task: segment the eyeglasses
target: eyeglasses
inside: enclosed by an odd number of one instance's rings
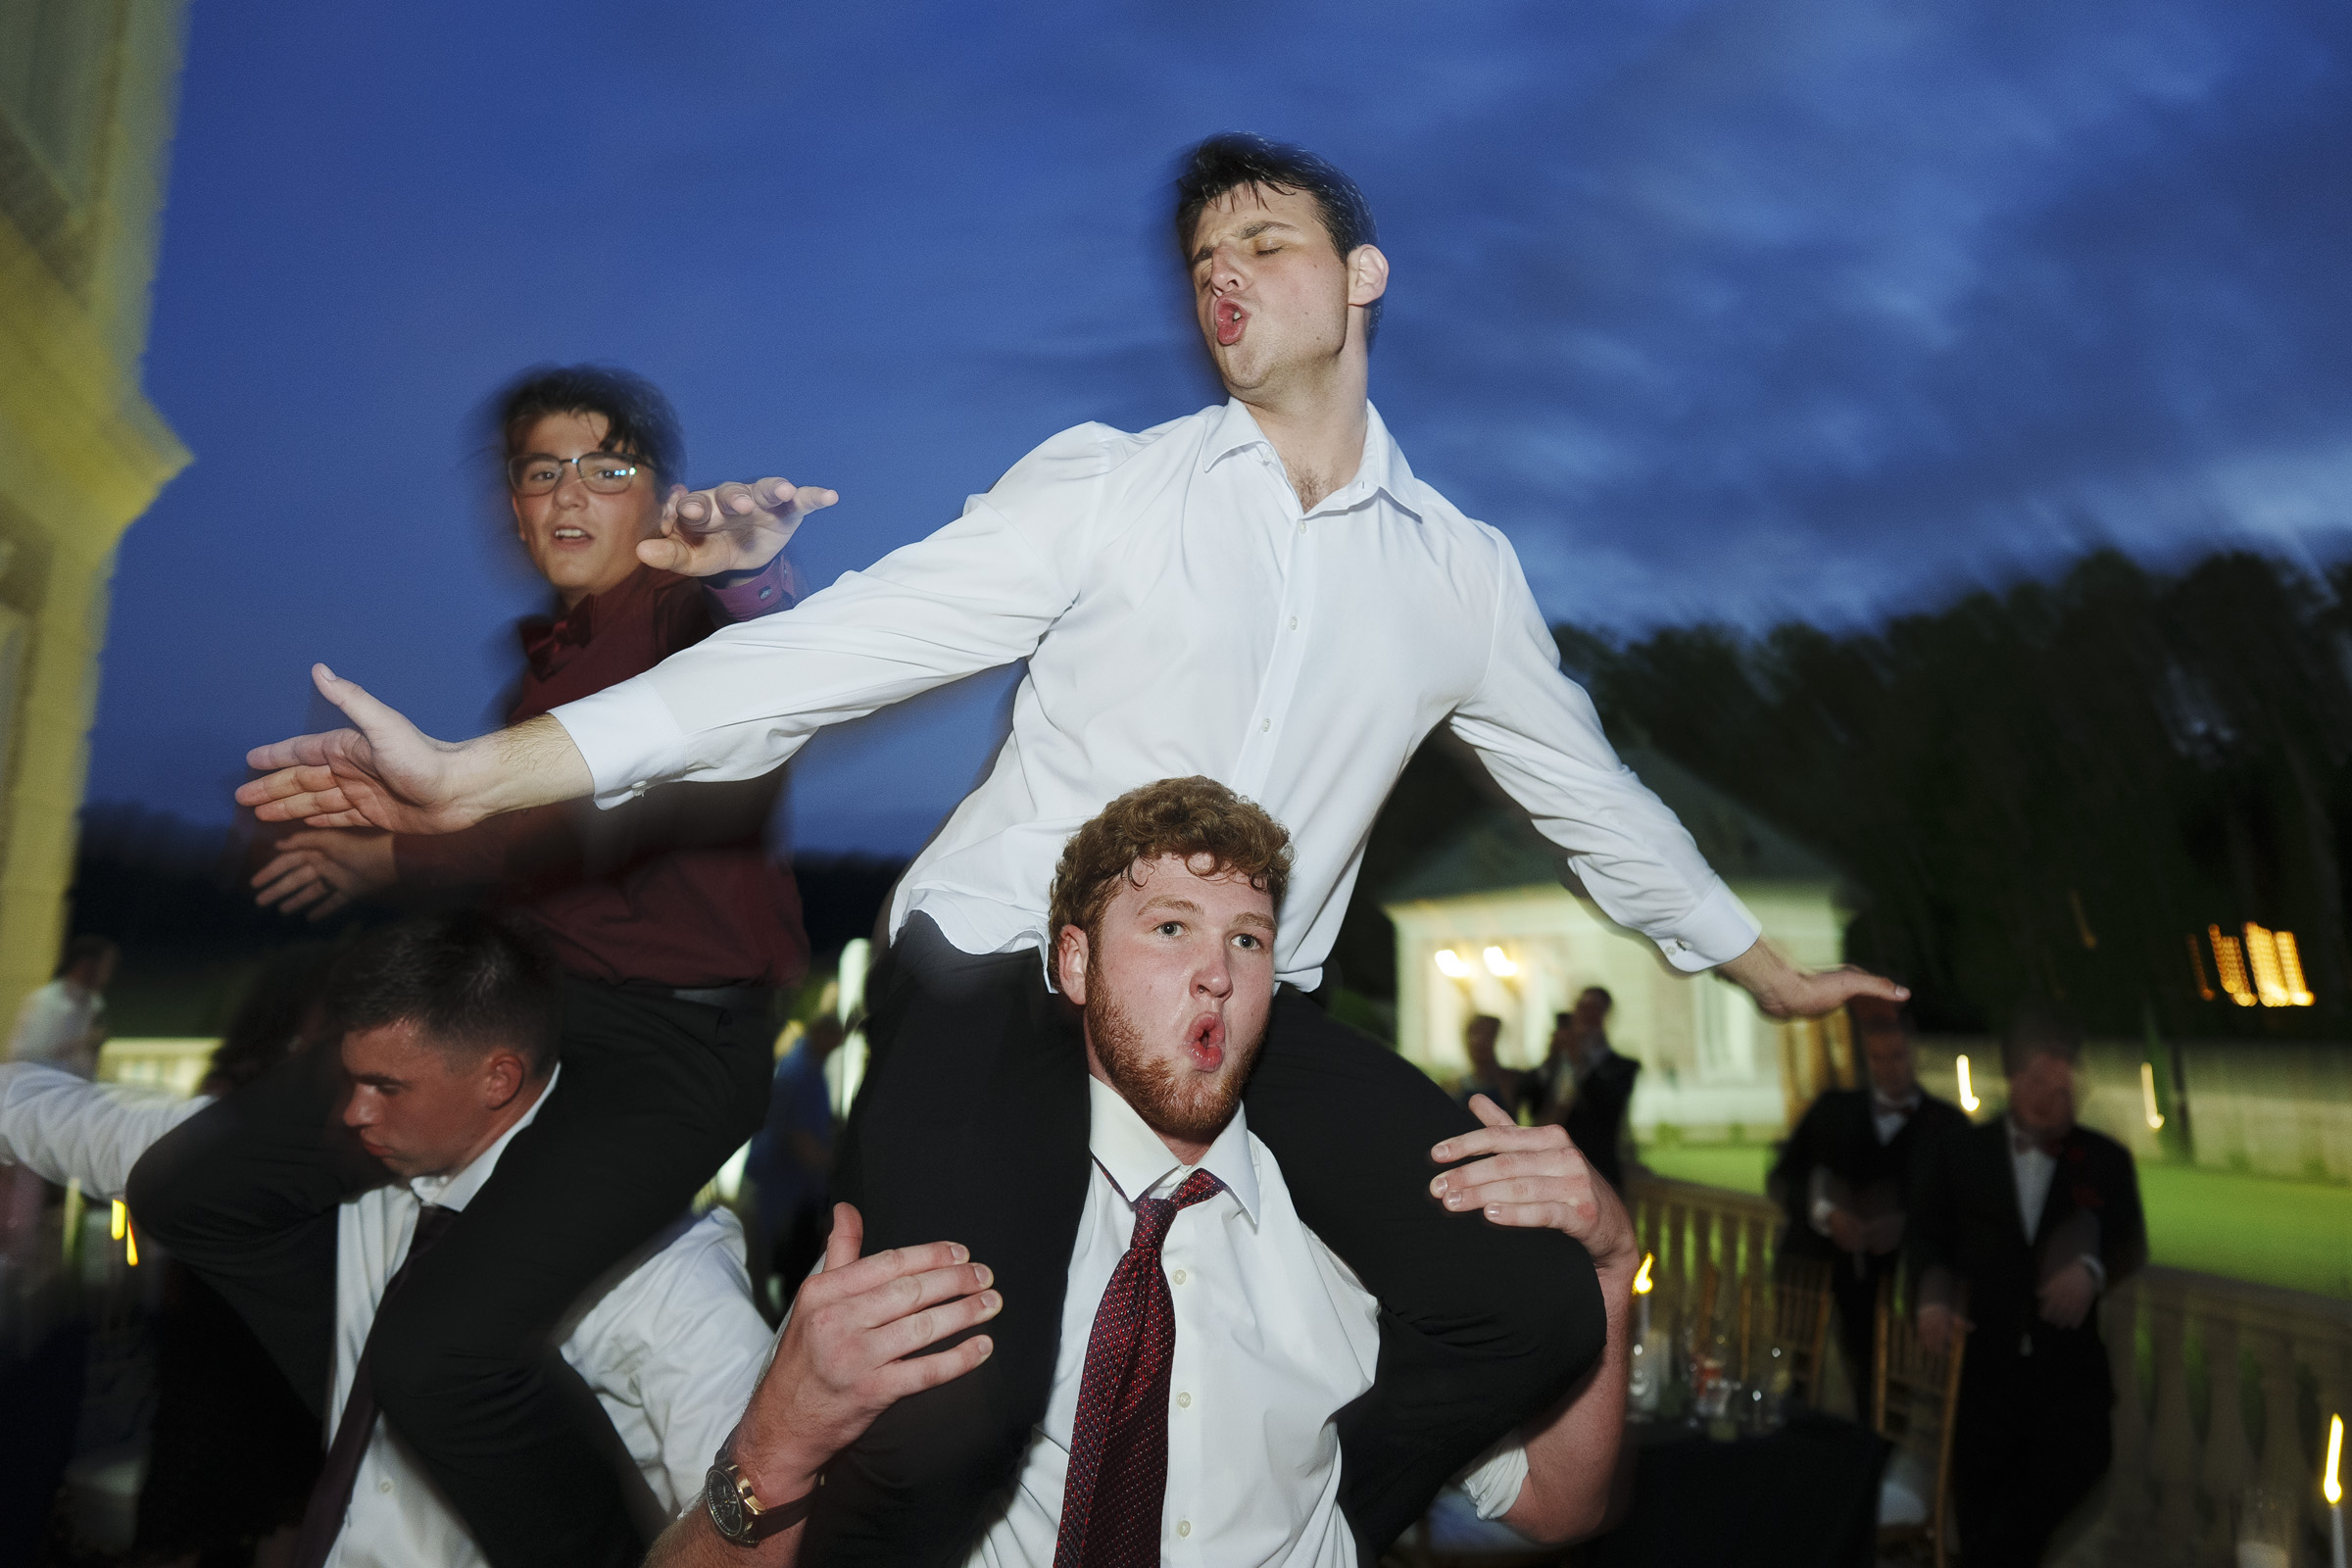
[[[570,466],[587,489],[600,494],[616,494],[627,490],[641,469],[649,466],[638,460],[611,453],[593,452],[571,459],[561,459],[545,454],[528,454],[511,459],[506,466],[511,489],[519,495],[534,496],[549,494],[560,485],[565,468]]]

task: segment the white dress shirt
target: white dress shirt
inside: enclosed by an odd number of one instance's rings
[[[588,762],[600,804],[614,805],[663,780],[751,778],[779,765],[815,731],[979,670],[1026,660],[1007,737],[992,768],[900,880],[890,929],[919,909],[967,954],[1045,949],[1049,881],[1065,839],[1118,793],[1170,776],[1205,773],[1257,803],[1292,831],[1297,857],[1275,950],[1280,979],[1311,989],[1336,937],[1374,816],[1417,745],[1441,722],[1475,749],[1609,915],[1653,937],[1679,969],[1698,970],[1740,956],[1760,931],[1673,815],[1614,756],[1585,693],[1559,672],[1557,650],[1507,540],[1417,480],[1374,411],[1355,478],[1304,513],[1272,446],[1236,401],[1134,434],[1089,423],[1058,434],[1025,458],[951,524],[778,614],[722,628],[646,673],[553,710]]]
[[[86,1079],[94,1076],[99,1046],[104,1039],[104,997],[61,976],[31,991],[22,1005],[9,1042],[9,1060],[49,1063]]]
[[[2056,1168],[2055,1158],[2034,1143],[2029,1141],[2021,1149],[2020,1140],[2025,1137],[2012,1124],[2010,1146],[2014,1176],[2024,1236],[2029,1245],[2035,1239]]]
[[[740,1226],[730,1212],[715,1210],[648,1244],[649,1256],[601,1293],[584,1298],[565,1321],[562,1353],[599,1399],[660,1506],[670,1515],[698,1497],[709,1463],[742,1412],[773,1339],[752,1302]],[[151,1144],[211,1102],[85,1083],[47,1067],[0,1066],[0,1159],[17,1159],[56,1182],[77,1176],[92,1193],[119,1197],[130,1170]],[[386,1282],[405,1258],[421,1202],[462,1209],[485,1184],[508,1143],[556,1090],[561,1068],[539,1100],[491,1149],[455,1175],[377,1188],[342,1204],[338,1216],[336,1316],[328,1444]],[[360,1467],[344,1528],[326,1561],[341,1568],[476,1568],[487,1560],[412,1453],[379,1420]]]
[[[969,1568],[1050,1568],[1054,1556],[1068,1457],[1089,1342],[1104,1289],[1129,1245],[1135,1217],[1126,1195],[1166,1198],[1197,1167],[1219,1177],[1225,1190],[1175,1213],[1161,1252],[1176,1318],[1160,1561],[1175,1568],[1354,1568],[1355,1544],[1338,1506],[1338,1439],[1329,1417],[1371,1386],[1380,1347],[1376,1303],[1344,1263],[1298,1219],[1275,1158],[1248,1130],[1240,1111],[1195,1168],[1182,1165],[1118,1094],[1091,1078],[1093,1172],[1069,1274],[1053,1393],[1008,1504],[968,1560]],[[1498,1518],[1514,1504],[1528,1470],[1523,1446],[1506,1440],[1464,1482],[1482,1517]]]

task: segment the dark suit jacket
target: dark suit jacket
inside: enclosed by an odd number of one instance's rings
[[[1965,1285],[1965,1314],[1976,1326],[1969,1342],[1964,1373],[1970,1384],[2029,1374],[2051,1395],[2112,1402],[2112,1385],[2095,1310],[2075,1330],[2041,1321],[2035,1290],[2048,1273],[2084,1250],[2099,1256],[2111,1287],[2139,1267],[2147,1255],[2146,1232],[2132,1154],[2114,1139],[2080,1126],[2065,1135],[2038,1225],[2029,1242],[2021,1218],[2007,1117],[1975,1126],[1939,1144],[1923,1169],[1920,1197],[1911,1217],[1911,1262],[1923,1280],[1941,1269]]]
[[[1584,1076],[1562,1120],[1563,1128],[1585,1157],[1615,1189],[1624,1190],[1620,1139],[1642,1063],[1611,1052]]]
[[[1919,1103],[1892,1141],[1881,1145],[1873,1123],[1871,1092],[1866,1089],[1834,1089],[1821,1093],[1783,1146],[1769,1182],[1788,1218],[1782,1250],[1794,1255],[1836,1260],[1847,1255],[1810,1226],[1812,1172],[1823,1166],[1844,1190],[1839,1200],[1866,1216],[1896,1211],[1909,1213],[1925,1161],[1935,1145],[1969,1128],[1969,1118],[1952,1104],[1922,1093]],[[1870,1259],[1873,1278],[1894,1259]]]

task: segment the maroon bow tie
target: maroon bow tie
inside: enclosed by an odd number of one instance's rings
[[[548,679],[564,661],[563,656],[567,649],[586,646],[593,634],[593,599],[584,599],[561,619],[535,615],[518,622],[517,633],[524,654],[534,675],[543,680]]]

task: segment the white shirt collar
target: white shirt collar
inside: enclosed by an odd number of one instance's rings
[[[1320,502],[1311,514],[1349,511],[1378,494],[1385,494],[1398,509],[1419,519],[1420,512],[1405,501],[1401,493],[1404,481],[1411,478],[1409,466],[1374,406],[1366,402],[1367,424],[1363,454],[1355,477]],[[1278,455],[1247,407],[1236,397],[1225,405],[1203,445],[1200,468],[1204,473],[1230,456],[1251,448],[1263,448],[1270,459]]]
[[[418,1177],[409,1184],[418,1202],[461,1211],[491,1178],[502,1152],[517,1133],[532,1122],[557,1086],[562,1071],[560,1062],[528,1109],[475,1159],[458,1171],[447,1175]]]
[[[1112,1087],[1089,1076],[1091,1113],[1090,1152],[1129,1201],[1148,1195],[1171,1174],[1185,1168],[1129,1103]],[[1260,1196],[1244,1111],[1239,1107],[1195,1168],[1206,1170],[1231,1190],[1254,1225],[1259,1215]]]

